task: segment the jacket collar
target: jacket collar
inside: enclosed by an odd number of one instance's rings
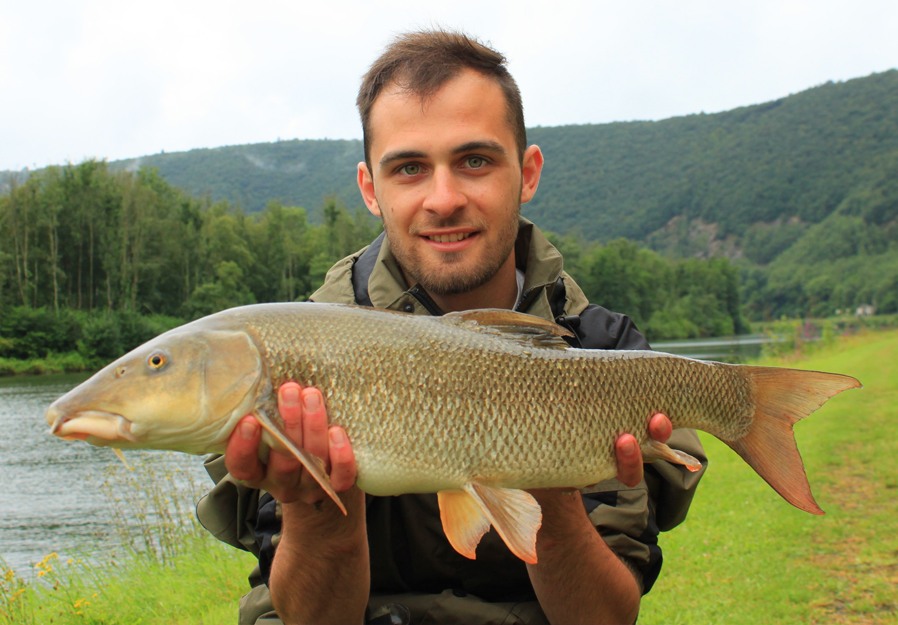
[[[367,248],[339,262],[329,271],[324,285],[311,296],[313,301],[325,302],[358,301],[351,282],[367,284],[368,296],[373,307],[432,315],[434,311],[428,303],[426,293],[415,286],[408,288],[388,241],[384,235]],[[554,319],[551,303],[561,281],[565,298],[564,313],[568,315],[580,314],[588,303],[581,290],[563,270],[563,259],[558,251],[531,221],[519,217],[519,229],[515,247],[517,265],[525,274],[522,300],[517,310],[549,319]],[[352,276],[353,269],[361,269],[362,275]],[[376,251],[376,261],[367,263]]]

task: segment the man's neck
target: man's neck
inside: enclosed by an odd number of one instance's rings
[[[495,275],[487,282],[474,290],[463,293],[450,295],[438,295],[427,292],[431,298],[440,308],[444,313],[486,308],[513,309],[517,299],[518,291],[516,275],[515,253],[513,249],[511,253]],[[403,271],[408,282],[410,277]]]

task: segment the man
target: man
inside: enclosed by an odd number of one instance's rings
[[[251,416],[240,421],[223,459],[212,460],[210,471],[220,484],[197,508],[204,525],[223,540],[248,548],[261,556],[252,591],[241,604],[241,623],[386,622],[578,623],[634,622],[642,592],[649,589],[660,569],[657,529],[673,527],[683,519],[699,476],[662,462],[643,472],[642,456],[633,436],[625,433],[616,442],[619,477],[578,493],[553,490],[531,490],[543,510],[543,523],[537,538],[537,565],[525,564],[512,555],[492,531],[483,538],[473,562],[456,553],[443,535],[435,495],[368,498],[354,486],[356,471],[351,442],[339,427],[328,428],[325,402],[318,390],[287,383],[279,391],[279,409],[295,442],[328,462],[331,480],[349,510],[345,517],[293,458],[272,452],[266,466],[257,459],[261,429]],[[365,137],[365,161],[358,166],[358,186],[370,211],[383,219],[385,233],[369,247],[335,265],[313,301],[367,304],[421,315],[488,307],[513,309],[553,319],[575,331],[580,348],[643,349],[648,345],[628,319],[592,305],[562,268],[560,256],[533,225],[519,218],[520,205],[534,197],[544,160],[538,146],[527,146],[520,95],[499,54],[459,34],[436,31],[399,36],[364,78],[358,101]],[[669,420],[664,415],[646,415],[650,435],[663,442],[672,434]],[[671,445],[701,458],[701,449],[693,432],[678,431]]]

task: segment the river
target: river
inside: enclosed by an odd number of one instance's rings
[[[45,411],[52,401],[88,377],[84,374],[56,375],[0,378],[0,473],[4,488],[0,489],[0,557],[18,574],[28,579],[32,572],[32,565],[53,551],[62,559],[95,553],[101,560],[118,549],[116,520],[111,515],[102,486],[108,472],[120,465],[112,451],[77,441],[64,441],[48,434]],[[196,482],[211,483],[202,468],[202,458],[169,452],[141,451],[126,451],[125,456],[133,461],[150,460],[163,466],[174,466],[187,472]]]
[[[737,363],[741,363],[758,358],[761,354],[763,344],[772,340],[766,335],[760,334],[673,341],[662,341],[651,344],[654,350],[670,353],[697,359]]]

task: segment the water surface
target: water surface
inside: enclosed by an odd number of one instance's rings
[[[100,559],[117,549],[117,528],[108,507],[107,498],[101,489],[107,469],[120,463],[111,450],[92,446],[80,441],[64,441],[48,434],[44,413],[52,401],[87,378],[89,374],[65,374],[58,375],[0,378],[0,470],[3,486],[0,490],[0,557],[19,574],[27,577],[32,573],[31,565],[54,551],[61,559],[85,553],[96,553]],[[126,457],[137,460],[148,457],[164,459],[165,463],[183,467],[198,480],[211,484],[202,467],[202,458],[169,452],[125,451]]]

